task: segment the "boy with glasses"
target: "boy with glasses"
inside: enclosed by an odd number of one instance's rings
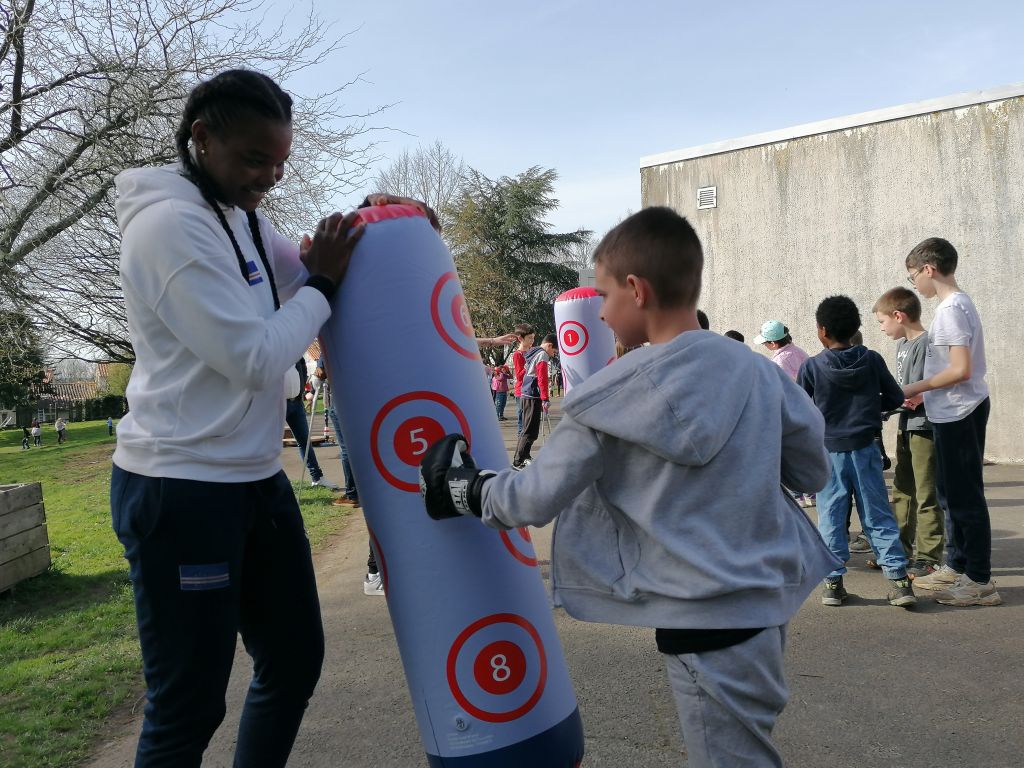
[[[916,246],[905,259],[909,280],[923,297],[939,299],[929,331],[923,380],[902,387],[905,395],[912,403],[922,396],[935,433],[936,483],[939,499],[946,510],[947,562],[938,571],[915,580],[916,587],[930,591],[940,603],[956,606],[993,606],[1002,603],[991,577],[991,524],[984,492],[983,455],[990,404],[988,388],[984,378],[986,370],[982,324],[973,300],[960,289],[954,277],[959,257],[953,245],[941,238],[928,238]]]

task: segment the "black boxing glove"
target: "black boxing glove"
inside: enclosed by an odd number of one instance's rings
[[[428,515],[436,520],[467,515],[482,516],[482,490],[487,481],[496,474],[493,470],[479,470],[470,454],[465,438],[458,434],[448,434],[426,451],[421,462],[419,472],[419,485]]]

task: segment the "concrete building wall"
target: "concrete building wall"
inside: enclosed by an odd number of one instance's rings
[[[865,342],[893,364],[895,343],[880,333],[870,307],[881,293],[894,286],[907,286],[904,258],[913,246],[928,236],[950,239],[959,252],[958,283],[975,301],[983,319],[992,403],[986,454],[996,461],[1024,461],[1024,258],[1024,95],[1016,96],[669,162],[648,158],[641,170],[642,205],[669,205],[691,220],[706,247],[706,266],[701,307],[710,315],[712,331],[740,330],[750,342],[766,319],[779,319],[789,326],[796,343],[813,354],[821,349],[815,333],[814,311],[821,298],[839,293],[852,297],[861,309]],[[697,188],[717,185],[717,208],[697,210]],[[925,326],[930,322],[934,301],[923,300]]]

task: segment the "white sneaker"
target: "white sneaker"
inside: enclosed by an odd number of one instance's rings
[[[364,594],[368,596],[384,596],[385,594],[380,573],[367,573],[363,583]]]
[[[995,583],[991,580],[984,584],[977,583],[964,574],[958,578],[954,585],[945,591],[935,592],[933,596],[941,604],[961,607],[974,605],[985,606],[996,606],[1002,603],[1001,597],[995,588]]]
[[[337,491],[341,490],[340,486],[335,484],[323,477],[322,477],[317,480],[312,481],[311,485],[319,487],[325,488],[332,491]]]
[[[962,575],[947,565],[942,565],[939,569],[927,575],[918,577],[914,579],[914,587],[918,589],[936,591],[934,590],[945,591],[952,587]]]

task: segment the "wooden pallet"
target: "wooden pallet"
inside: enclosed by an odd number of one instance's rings
[[[32,483],[17,485],[0,485],[0,593],[7,591],[19,582],[45,572],[51,563],[41,484]]]

